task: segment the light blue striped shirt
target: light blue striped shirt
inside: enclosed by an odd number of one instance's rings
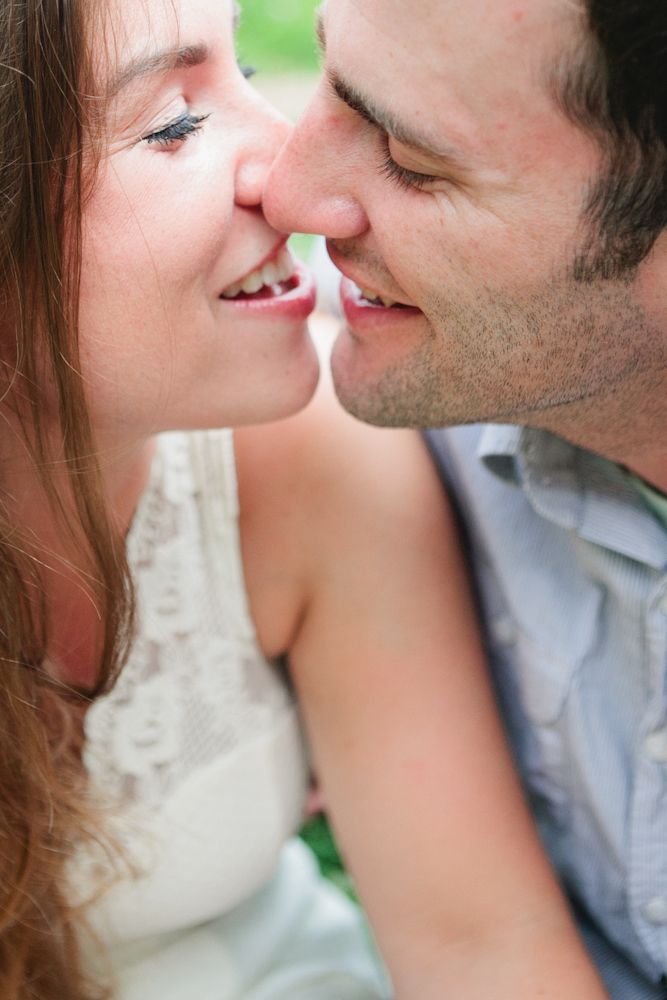
[[[475,426],[430,432],[426,437],[459,509],[474,569],[494,676],[512,744],[543,839],[571,900],[584,936],[614,1000],[658,1000],[666,997],[667,947],[667,531],[645,503],[631,477],[618,466],[542,431],[507,426]]]

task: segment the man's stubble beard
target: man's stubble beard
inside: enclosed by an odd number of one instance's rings
[[[664,372],[667,355],[667,335],[653,327],[639,304],[632,279],[581,283],[569,274],[558,280],[549,281],[537,292],[511,296],[488,287],[457,301],[448,295],[436,293],[425,307],[428,324],[418,346],[396,363],[378,364],[383,342],[358,342],[347,332],[333,350],[332,367],[337,394],[343,406],[362,421],[382,426],[426,428],[478,422],[520,423],[548,429],[583,442],[605,442],[605,422],[612,412],[620,420],[619,398],[627,388],[627,406],[642,407],[642,399],[633,399],[632,386],[651,382],[650,373]]]

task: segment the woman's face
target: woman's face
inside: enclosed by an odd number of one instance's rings
[[[115,0],[107,39],[103,41],[105,73],[113,83],[108,124],[108,142],[93,194],[84,210],[80,329],[82,363],[95,428],[120,440],[162,430],[258,422],[285,416],[306,404],[314,389],[318,372],[316,356],[307,333],[306,318],[315,303],[311,278],[303,271],[279,285],[293,270],[281,235],[265,222],[260,204],[267,171],[286,134],[286,124],[256,93],[237,66],[233,38],[235,10],[231,0]]]

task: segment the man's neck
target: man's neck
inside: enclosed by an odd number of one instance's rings
[[[650,486],[662,493],[667,494],[667,452],[663,454],[655,457],[650,457],[642,456],[636,459],[631,459],[624,463],[629,470],[641,478]]]
[[[545,429],[562,437],[577,446],[593,452],[627,468],[660,492],[667,493],[667,374],[664,367],[656,370],[639,371],[628,377],[623,383],[595,393],[583,399],[530,414],[519,422]]]

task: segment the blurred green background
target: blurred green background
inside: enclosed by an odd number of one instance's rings
[[[314,33],[315,13],[320,0],[241,0],[241,20],[237,40],[237,51],[240,64],[256,68],[253,85],[294,122],[306,106],[315,88],[319,74],[319,52]],[[309,258],[313,245],[313,236],[295,233],[291,239],[293,253],[305,260]]]
[[[238,39],[238,50],[241,61],[255,66],[262,72],[270,74],[314,74],[318,69],[318,56],[313,29],[316,0],[241,0],[242,16]]]

